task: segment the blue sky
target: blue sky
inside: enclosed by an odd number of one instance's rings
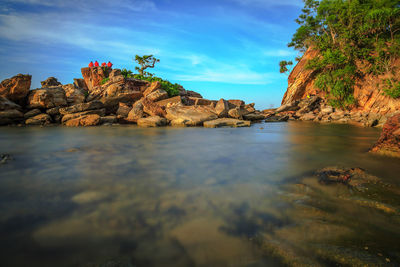
[[[133,55],[154,54],[161,62],[151,71],[161,77],[181,84],[187,89],[200,92],[207,99],[243,99],[248,103],[255,102],[257,108],[261,109],[279,105],[287,86],[287,76],[278,72],[278,61],[285,59],[293,59],[298,53],[286,46],[297,26],[294,21],[300,13],[302,0],[120,0],[2,0],[0,4],[0,58],[2,65],[0,72],[1,80],[19,73],[33,74],[32,89],[40,87],[40,81],[55,75],[63,84],[72,82],[74,78],[81,77],[80,68],[86,66],[92,60],[114,62],[114,67],[134,69]]]

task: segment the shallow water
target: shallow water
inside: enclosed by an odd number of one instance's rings
[[[379,177],[386,183],[400,186],[400,160],[366,153],[379,136],[379,130],[345,125],[324,125],[301,122],[256,124],[249,128],[232,129],[178,128],[143,129],[132,126],[81,128],[50,127],[44,128],[0,127],[0,154],[9,153],[14,159],[0,166],[0,266],[280,266],[287,264],[333,265],[342,262],[325,252],[329,251],[355,258],[375,257],[395,265],[399,263],[400,220],[398,215],[392,215],[344,200],[331,200],[335,195],[347,196],[348,189],[340,186],[322,186],[311,176],[315,170],[329,166],[360,167]]]

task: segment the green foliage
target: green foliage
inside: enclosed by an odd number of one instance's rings
[[[111,79],[109,78],[105,78],[101,81],[101,85],[105,84],[106,83]]]
[[[400,96],[400,82],[396,80],[388,79],[386,79],[385,82],[386,82],[384,90],[385,94],[393,98],[399,98]]]
[[[280,73],[285,73],[289,72],[288,66],[294,65],[293,64],[293,62],[291,61],[287,61],[283,60],[285,61],[280,61],[279,63],[280,69]]]
[[[339,106],[347,106],[354,103],[353,90],[356,80],[366,74],[380,74],[394,72],[393,65],[394,60],[400,56],[400,6],[398,0],[304,0],[304,6],[302,13],[296,21],[300,25],[294,34],[288,46],[293,47],[301,52],[305,52],[309,47],[319,50],[319,56],[310,61],[307,68],[317,71],[316,86],[327,92],[332,102]],[[393,97],[396,93],[387,93]]]
[[[135,69],[136,70],[139,72],[139,75],[147,77],[151,77],[154,75],[150,73],[145,71],[148,68],[154,68],[155,64],[156,63],[161,61],[152,55],[146,55],[142,56],[136,55],[135,57],[135,61],[141,66],[139,67],[136,66]]]
[[[133,72],[130,70],[128,70],[125,68],[121,70],[121,74],[125,77],[123,78],[131,78],[133,76]]]

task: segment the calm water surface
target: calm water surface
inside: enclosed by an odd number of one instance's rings
[[[249,128],[234,129],[176,128],[143,129],[130,126],[83,128],[50,127],[46,128],[0,128],[0,152],[13,155],[13,160],[0,166],[0,266],[281,266],[285,264],[335,265],[339,260],[334,258],[339,254],[352,258],[376,257],[396,266],[399,259],[400,222],[399,217],[343,200],[331,200],[339,193],[346,196],[348,189],[343,186],[321,186],[311,176],[315,170],[329,166],[360,167],[394,185],[400,185],[400,160],[365,153],[379,137],[379,130],[342,125],[322,125],[310,123],[282,123],[256,124]]]

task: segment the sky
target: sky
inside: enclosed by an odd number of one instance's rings
[[[287,75],[279,73],[278,63],[282,60],[293,60],[299,53],[286,46],[297,26],[294,21],[301,12],[302,0],[94,0],[0,0],[0,60],[2,64],[0,71],[0,81],[20,73],[32,75],[32,89],[40,87],[40,82],[53,75],[63,84],[72,83],[74,78],[81,78],[81,68],[86,67],[91,60],[110,61],[114,64],[114,68],[126,68],[134,70],[136,65],[133,59],[136,54],[141,55],[152,54],[161,60],[151,72],[157,76],[182,85],[188,90],[193,90],[202,94],[205,99],[242,99],[249,103],[256,103],[256,108],[261,109],[279,106],[287,86]]]

